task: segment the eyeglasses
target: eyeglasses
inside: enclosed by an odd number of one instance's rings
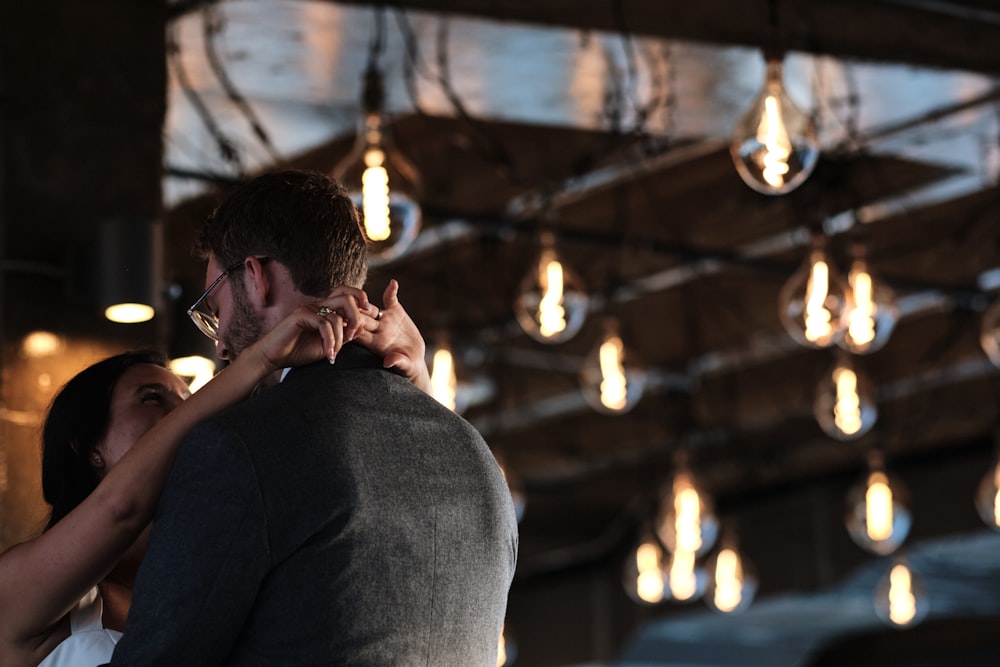
[[[198,329],[205,335],[214,341],[218,341],[219,318],[215,314],[205,309],[199,310],[209,295],[225,277],[234,271],[244,266],[244,259],[226,268],[215,280],[214,280],[194,303],[187,310],[187,314]],[[269,259],[266,257],[256,257],[262,265]]]

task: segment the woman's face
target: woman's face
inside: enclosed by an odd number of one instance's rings
[[[103,462],[96,465],[102,475],[115,465],[137,440],[164,416],[189,395],[188,387],[174,374],[158,366],[147,364],[137,364],[127,369],[119,379],[112,392],[108,430],[103,440],[97,445],[96,450]]]

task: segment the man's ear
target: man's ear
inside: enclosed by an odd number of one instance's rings
[[[255,307],[264,308],[268,303],[272,287],[271,281],[264,269],[262,262],[255,256],[248,256],[244,261],[244,286],[247,292],[247,296]]]

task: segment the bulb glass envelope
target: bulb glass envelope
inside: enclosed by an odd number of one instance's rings
[[[799,109],[787,94],[783,82],[782,63],[780,59],[768,59],[766,67],[765,83],[746,112],[734,127],[730,147],[730,152],[738,173],[744,182],[756,191],[770,195],[781,195],[798,188],[814,170],[820,153],[817,129],[812,117]]]
[[[912,522],[912,517],[909,507],[909,493],[899,479],[886,473],[884,469],[874,465],[848,492],[845,523],[849,536],[860,547],[869,553],[882,556],[894,553],[907,538]]]

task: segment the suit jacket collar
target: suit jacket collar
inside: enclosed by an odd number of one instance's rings
[[[352,342],[344,345],[338,353],[334,365],[325,360],[321,360],[307,366],[292,369],[287,375],[283,382],[287,383],[309,377],[316,373],[330,370],[337,371],[363,368],[382,369],[382,363],[380,358],[359,344]]]

